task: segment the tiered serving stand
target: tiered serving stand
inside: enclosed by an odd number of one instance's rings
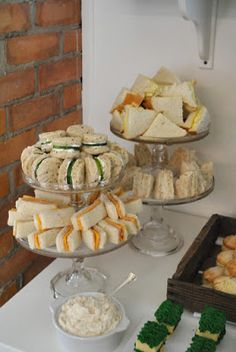
[[[30,249],[27,239],[17,239],[20,245],[29,250],[41,255],[56,258],[69,258],[73,260],[71,268],[62,272],[60,272],[51,280],[50,284],[54,297],[62,296],[66,297],[80,292],[91,291],[104,291],[106,286],[107,277],[95,268],[90,268],[85,266],[84,263],[85,258],[101,255],[115,250],[125,245],[131,240],[133,236],[129,236],[127,241],[122,242],[118,245],[107,243],[104,248],[96,251],[92,251],[83,244],[74,252],[58,252],[54,246],[47,249]],[[123,169],[119,176],[110,180],[109,182],[101,182],[97,185],[84,186],[75,190],[70,188],[64,189],[59,188],[58,185],[51,185],[50,186],[40,184],[29,177],[24,175],[25,182],[33,188],[48,192],[60,194],[69,195],[71,200],[70,203],[75,209],[76,212],[85,205],[87,196],[94,192],[102,192],[114,188],[124,175],[124,171]]]
[[[166,223],[163,217],[163,210],[164,206],[184,204],[190,203],[201,199],[209,195],[214,190],[214,177],[212,183],[208,189],[202,193],[196,196],[188,198],[176,198],[164,201],[153,198],[142,198],[143,203],[151,207],[151,213],[149,221],[144,224],[141,232],[131,240],[132,246],[142,253],[157,257],[169,255],[178,251],[183,245],[183,237],[176,230]],[[169,168],[168,161],[168,153],[167,146],[177,144],[188,143],[200,140],[204,138],[209,134],[209,129],[201,133],[192,135],[188,133],[186,136],[177,138],[142,138],[138,137],[128,140],[119,132],[114,129],[110,126],[112,133],[121,138],[127,141],[150,144],[152,147],[152,165],[143,168],[143,171],[155,175],[160,169]],[[171,171],[175,173],[175,169]]]

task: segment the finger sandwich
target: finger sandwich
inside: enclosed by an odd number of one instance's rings
[[[126,241],[128,236],[128,233],[125,224],[121,221],[118,220],[116,221],[113,220],[108,217],[98,223],[98,225],[102,227],[106,232],[108,236],[108,241],[114,244],[118,244],[123,241]]]
[[[154,183],[154,179],[153,175],[147,173],[139,172],[134,176],[133,183],[133,192],[134,196],[141,198],[147,198],[151,195],[153,188]]]
[[[71,173],[71,175],[68,169],[67,174],[68,177],[69,175],[69,182],[71,177],[72,186],[74,189],[78,189],[84,186],[85,182],[85,163],[83,159],[76,159],[72,166]]]
[[[123,202],[125,206],[126,212],[128,213],[135,214],[139,214],[143,210],[143,206],[141,198],[130,196],[125,198],[122,197]]]
[[[183,120],[183,101],[181,96],[177,96],[175,97],[155,97],[147,98],[145,102],[145,106],[146,108],[155,110],[158,113],[163,113],[167,118],[173,122],[178,125],[182,125],[184,121]]]
[[[92,127],[82,124],[76,124],[68,127],[66,131],[68,136],[73,137],[78,137],[82,138],[84,134],[90,134],[94,133],[94,129]]]
[[[66,132],[63,130],[55,130],[57,131],[47,132],[39,134],[39,144],[42,151],[47,152],[51,151],[52,147],[52,141],[56,138],[60,137],[64,137],[66,136]]]
[[[71,200],[70,195],[61,194],[57,193],[43,191],[41,190],[36,189],[34,190],[35,198],[39,198],[43,200],[45,200],[51,203],[55,203],[57,205],[62,206],[69,205],[69,204]]]
[[[144,97],[143,94],[139,94],[133,91],[131,91],[126,88],[122,88],[121,92],[120,92],[115,101],[112,107],[111,112],[119,111],[120,112],[124,109],[125,105],[140,106],[142,102]]]
[[[111,152],[104,153],[103,156],[105,156],[109,158],[111,162],[111,176],[112,178],[116,178],[120,173],[122,170],[124,166],[124,164],[123,160],[120,155],[117,152],[113,151],[109,151]]]
[[[31,177],[32,175],[32,166],[35,160],[37,160],[40,155],[42,155],[42,153],[35,153],[31,154],[22,161],[22,169],[25,175],[26,175]]]
[[[160,88],[158,84],[153,80],[146,76],[141,74],[139,74],[136,79],[132,87],[131,88],[132,91],[138,93],[143,96],[147,97],[155,95],[158,95]]]
[[[118,196],[111,192],[108,192],[104,198],[104,202],[107,213],[109,218],[116,221],[118,218],[122,218],[125,216],[126,212],[125,207],[123,203]]]
[[[109,143],[109,147],[111,151],[115,152],[120,155],[121,159],[122,158],[124,166],[125,164],[126,166],[129,160],[129,154],[127,150],[119,145],[118,143],[110,142]]]
[[[93,251],[95,251],[103,248],[107,241],[107,235],[103,228],[97,225],[96,225],[91,228],[82,232],[82,237],[83,241],[87,247]]]
[[[59,229],[57,228],[58,229],[53,229],[42,231],[37,231],[33,232],[28,235],[28,242],[31,249],[45,249],[53,246],[54,244],[55,246],[56,239]]]
[[[8,218],[7,225],[10,226],[14,226],[15,221],[19,221],[17,220],[24,221],[28,221],[33,220],[33,216],[23,212],[17,212],[17,209],[15,208],[13,208],[8,211]]]
[[[133,214],[126,214],[121,220],[125,225],[129,235],[135,235],[140,231],[141,227],[139,220],[137,216]]]
[[[85,157],[84,162],[85,160],[85,165],[86,183],[87,185],[94,186],[99,182],[104,181],[109,181],[111,177],[111,169],[112,167],[110,158],[106,155],[105,156],[101,155],[100,155],[96,157],[89,156]]]
[[[109,150],[109,148],[107,144],[107,135],[101,134],[85,134],[84,136],[83,134],[82,146],[83,151],[87,153],[92,155],[96,155],[110,151]]]
[[[161,91],[161,96],[171,97],[176,96],[181,96],[186,109],[189,111],[195,111],[197,108],[197,101],[194,88],[195,81],[184,81],[186,82],[178,83],[174,83],[173,85],[167,86],[163,89]]]
[[[121,133],[123,132],[124,126],[124,119],[125,113],[123,111],[121,112],[117,110],[116,109],[113,113],[112,111],[112,118],[110,124],[111,128]]]
[[[52,141],[52,145],[51,156],[63,159],[70,158],[70,159],[77,158],[80,156],[81,142],[81,138],[79,137],[60,137],[62,138],[57,138]]]
[[[177,83],[177,84],[181,83],[180,79],[171,71],[165,67],[163,66],[162,66],[155,75],[152,79],[158,84],[161,85],[171,85]]]
[[[35,228],[40,231],[47,229],[62,227],[69,225],[71,225],[71,217],[74,213],[74,211],[73,207],[66,207],[64,208],[54,209],[46,211],[39,212],[35,214],[34,215],[34,220]]]
[[[156,199],[165,200],[174,199],[175,195],[174,194],[174,178],[172,170],[164,169],[159,171],[157,176],[156,179],[154,189],[154,196]]]
[[[62,162],[62,160],[58,158],[54,157],[49,157],[51,158],[46,158],[41,161],[37,168],[37,170],[35,174],[37,181],[42,185],[47,185],[45,186],[52,185],[56,185],[58,181],[58,174],[60,166]]]
[[[124,130],[123,134],[126,139],[132,139],[141,135],[147,130],[153,121],[157,113],[153,110],[145,109],[142,107],[138,107],[126,106],[125,108],[124,125]]]
[[[36,158],[34,160],[31,167],[31,175],[32,179],[37,180],[37,175],[38,169],[41,164],[44,160],[49,158],[49,155],[47,154],[43,154],[41,155],[40,155]]]
[[[189,115],[183,126],[183,127],[187,129],[189,133],[200,133],[205,131],[209,129],[210,123],[210,117],[208,112],[205,106],[201,106],[197,108],[197,110],[189,114]]]
[[[92,227],[107,216],[107,213],[105,207],[103,203],[100,199],[97,199],[94,203],[89,206],[84,208],[85,209],[80,210],[71,217],[71,220],[73,225],[76,230],[84,231]]]
[[[41,211],[45,211],[53,209],[57,209],[57,205],[49,201],[35,198],[30,196],[25,196],[25,194],[22,198],[18,198],[17,202],[16,200],[16,205],[17,213],[22,214],[27,214],[27,216],[32,216],[37,213]]]
[[[56,241],[56,245],[58,252],[72,252],[76,250],[79,246],[81,242],[82,241],[80,232],[76,230],[74,230],[73,226],[69,225],[67,226],[66,226],[57,234]]]
[[[27,238],[27,237],[31,232],[35,231],[35,228],[34,221],[24,221],[16,220],[14,224],[13,231],[13,236],[16,238]]]

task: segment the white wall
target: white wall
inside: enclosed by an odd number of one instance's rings
[[[204,159],[214,161],[216,185],[214,192],[208,197],[193,204],[178,206],[178,209],[202,215],[209,216],[215,212],[236,217],[236,0],[220,0],[219,4],[216,35],[214,67],[211,71],[197,68],[198,60],[196,34],[192,23],[183,19],[178,8],[178,0],[83,0],[83,93],[84,121],[92,125],[100,132],[109,132],[109,111],[113,102],[121,87],[125,86],[130,87],[138,73],[152,76],[160,66],[165,65],[174,71],[183,79],[197,79],[197,92],[201,100],[209,109],[212,119],[212,126],[210,135],[204,140],[187,145],[198,150]],[[116,139],[113,135],[109,137]],[[123,140],[118,141],[123,144]]]

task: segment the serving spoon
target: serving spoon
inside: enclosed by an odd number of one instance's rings
[[[127,275],[129,276],[118,286],[111,292],[110,296],[114,296],[119,290],[128,284],[132,283],[130,282],[134,282],[138,279],[137,278],[136,274],[135,274],[131,272]]]

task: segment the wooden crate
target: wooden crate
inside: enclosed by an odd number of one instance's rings
[[[231,321],[236,322],[236,295],[227,294],[213,289],[201,286],[202,278],[200,272],[212,266],[215,266],[216,255],[221,251],[221,246],[215,243],[218,237],[224,237],[230,234],[236,234],[236,219],[216,214],[213,214],[210,218],[190,247],[180,262],[175,273],[171,279],[168,279],[167,293],[167,297],[183,305],[187,309],[194,312],[201,312],[205,304],[208,304],[225,312],[228,320]]]

